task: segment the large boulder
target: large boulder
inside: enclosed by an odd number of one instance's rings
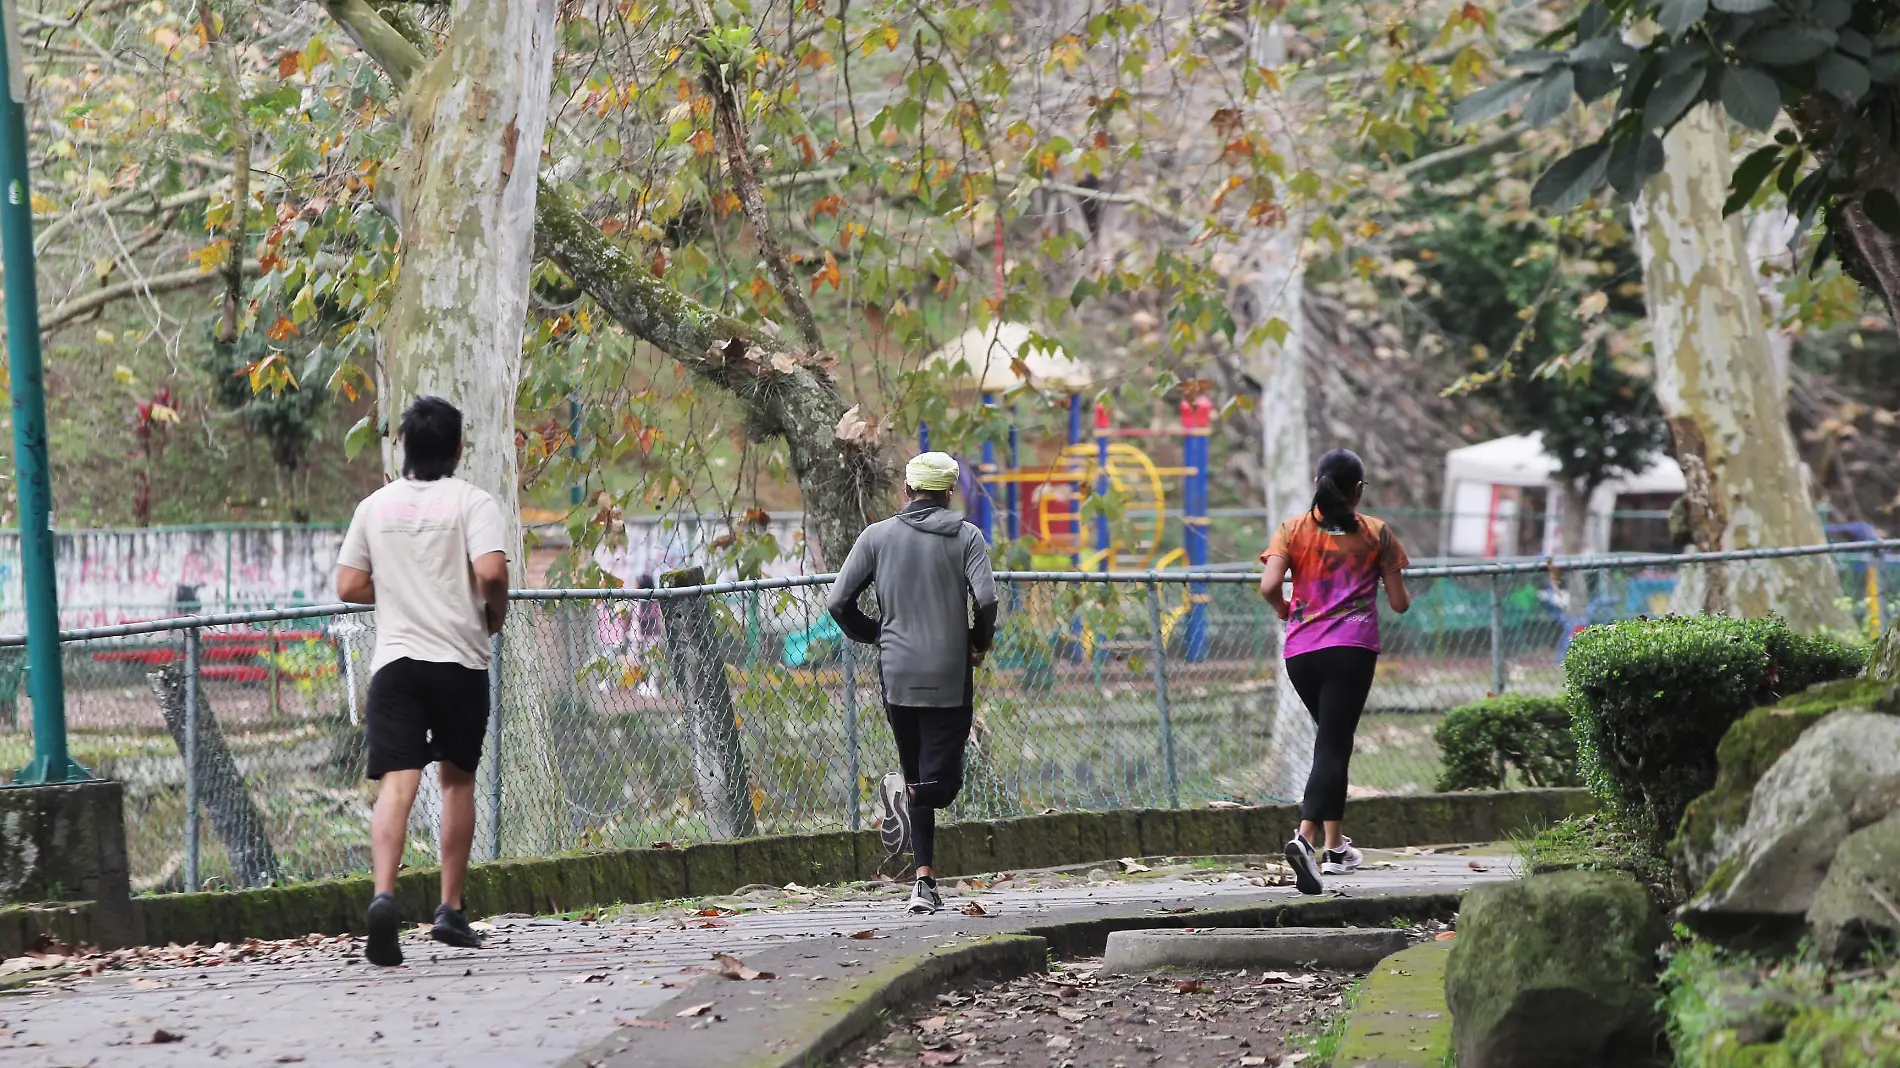
[[[1834,711],[1803,733],[1757,782],[1750,799],[1747,818],[1684,912],[1682,919],[1706,933],[1722,937],[1751,932],[1773,939],[1798,932],[1842,840],[1854,831],[1884,817],[1900,798],[1900,718],[1858,710]]]
[[[1809,929],[1823,954],[1838,961],[1852,960],[1878,941],[1900,936],[1900,811],[1848,835],[1841,842],[1807,915]]]
[[[1573,871],[1481,885],[1467,892],[1457,923],[1458,933],[1446,971],[1446,996],[1453,1018],[1453,1040],[1460,1068],[1562,1068],[1611,1064],[1636,1066],[1652,1063],[1660,1029],[1655,1011],[1657,950],[1668,939],[1668,927],[1641,886],[1619,873]]]
[[[1688,890],[1700,889],[1735,850],[1748,819],[1753,792],[1762,777],[1809,728],[1835,712],[1853,710],[1900,715],[1900,683],[1855,679],[1819,685],[1772,706],[1757,708],[1730,726],[1717,747],[1718,773],[1715,787],[1689,804],[1673,847],[1676,862]]]

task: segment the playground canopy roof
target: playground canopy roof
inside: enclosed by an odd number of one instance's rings
[[[968,368],[967,379],[981,393],[1003,393],[1029,386],[1075,392],[1087,387],[1092,379],[1089,369],[1059,349],[1048,351],[1028,347],[1032,328],[1022,323],[994,322],[988,328],[972,328],[931,354],[925,361],[927,366],[953,367],[960,362]],[[1012,360],[1020,360],[1028,372],[1028,379],[1019,376],[1012,366]]]
[[[1447,486],[1468,482],[1521,486],[1545,486],[1554,482],[1558,469],[1558,461],[1545,450],[1539,432],[1504,437],[1452,450],[1446,453],[1445,470]],[[1609,480],[1614,493],[1681,493],[1686,487],[1680,466],[1669,455],[1658,455],[1644,471],[1637,475]]]

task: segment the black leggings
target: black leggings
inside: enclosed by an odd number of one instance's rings
[[[904,777],[911,794],[909,803],[914,864],[921,866],[933,866],[936,810],[953,804],[963,785],[964,754],[973,726],[973,707],[967,703],[960,708],[927,708],[887,705],[886,709]]]
[[[1302,820],[1338,821],[1343,819],[1347,792],[1348,771],[1353,749],[1355,730],[1369,693],[1378,656],[1377,651],[1353,646],[1330,646],[1286,659],[1287,676],[1317,725],[1314,754],[1301,809]]]

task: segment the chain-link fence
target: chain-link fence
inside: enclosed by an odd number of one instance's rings
[[[829,576],[645,591],[518,591],[506,631],[496,645],[487,754],[480,778],[477,857],[536,856],[578,849],[869,826],[875,779],[895,767],[873,652],[846,641],[823,609]],[[375,636],[372,612],[336,605],[67,631],[64,648],[71,751],[89,769],[124,783],[134,884],[159,890],[329,876],[367,870],[371,786],[365,782],[363,716]],[[1004,574],[999,641],[977,678],[978,720],[956,818],[998,818],[1048,811],[1283,799],[1297,792],[1312,734],[1304,709],[1279,681],[1278,627],[1247,574]],[[1426,568],[1410,573],[1412,611],[1382,618],[1384,650],[1351,765],[1356,795],[1430,791],[1440,770],[1433,729],[1445,711],[1495,691],[1556,693],[1567,639],[1582,624],[1670,611],[1686,570],[1794,565],[1839,574],[1841,597],[1870,632],[1894,611],[1900,541],[1773,551],[1794,561],[1710,564],[1707,557],[1643,557]],[[19,637],[0,640],[0,765],[20,767],[32,752]],[[415,864],[434,855],[427,791],[411,844]]]

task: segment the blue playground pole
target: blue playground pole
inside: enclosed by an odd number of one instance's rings
[[[1184,465],[1193,471],[1184,478],[1183,543],[1190,570],[1203,569],[1208,561],[1208,516],[1210,473],[1210,442],[1212,403],[1207,397],[1181,402]],[[1206,661],[1208,654],[1207,606],[1209,599],[1206,583],[1191,583],[1189,587],[1190,605],[1184,637],[1186,660],[1196,663]]]
[[[1006,507],[1006,536],[1012,543],[1021,536],[1020,526],[1021,518],[1021,483],[1012,480],[1005,491]],[[1012,403],[1010,411],[1010,422],[1008,434],[1007,469],[1013,477],[1017,471],[1019,464],[1018,431],[1015,416],[1015,407]]]
[[[995,444],[986,433],[981,444],[979,475],[975,481],[976,491],[975,498],[972,502],[972,520],[982,533],[987,543],[993,544],[994,508],[990,482],[984,480],[997,472]],[[994,407],[994,395],[985,391],[981,396],[981,402],[986,409]]]
[[[1083,442],[1083,428],[1082,399],[1079,393],[1070,393],[1069,401],[1068,445],[1073,446]],[[1072,545],[1079,543],[1080,531],[1080,517],[1068,521],[1068,532]],[[1079,554],[1072,554],[1072,566],[1079,568]],[[1079,501],[1071,501],[1075,507],[1071,511],[1079,513]]]
[[[1094,489],[1096,495],[1104,499],[1110,494],[1109,460],[1110,456],[1109,412],[1105,403],[1097,403],[1095,411],[1095,419],[1098,471]],[[1099,512],[1095,518],[1095,548],[1102,553],[1100,570],[1107,571],[1112,567],[1112,554],[1108,552],[1111,542],[1109,519],[1105,512]]]
[[[930,443],[929,428],[927,423],[920,421],[918,431],[918,450],[920,453],[930,451]]]

